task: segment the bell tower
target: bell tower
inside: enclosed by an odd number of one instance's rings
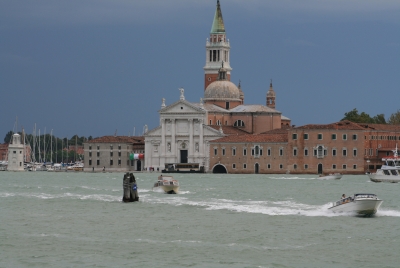
[[[227,80],[230,81],[230,72],[232,69],[230,66],[230,46],[228,38],[227,40],[221,9],[220,2],[221,1],[217,0],[217,5],[215,14],[211,30],[209,40],[207,37],[206,46],[206,64],[203,68],[205,72],[205,82],[204,91],[207,87],[207,86],[218,79],[218,73],[223,61],[224,67],[227,72]]]
[[[266,106],[270,107],[271,108],[275,109],[276,94],[273,88],[272,84],[272,80],[271,78],[270,87],[267,93],[266,98]]]

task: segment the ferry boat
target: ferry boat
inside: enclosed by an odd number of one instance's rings
[[[204,173],[204,166],[200,166],[200,164],[198,163],[165,163],[165,169],[162,170],[162,173]]]
[[[330,210],[334,212],[347,212],[356,213],[357,215],[370,216],[374,215],[382,204],[383,200],[379,199],[375,194],[359,193],[346,198],[341,199],[333,203],[332,202],[332,207],[328,208]]]
[[[179,191],[179,182],[171,177],[173,176],[160,175],[158,178],[158,180],[155,184],[154,182],[153,190],[162,189],[165,193],[172,194],[177,194]]]
[[[372,182],[387,182],[396,183],[400,182],[400,159],[398,156],[398,150],[397,145],[396,143],[396,148],[393,152],[393,157],[384,158],[381,160],[383,160],[385,164],[379,169],[374,173],[367,174]]]

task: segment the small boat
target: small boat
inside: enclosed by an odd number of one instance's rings
[[[341,179],[343,175],[339,173],[332,173],[334,174],[323,175],[321,174],[318,178],[318,179],[323,180],[336,180]]]
[[[375,214],[379,208],[383,201],[383,200],[379,199],[375,194],[369,194],[359,193],[349,197],[341,199],[333,203],[331,208],[327,208],[334,212],[346,212],[355,213],[358,215],[367,216],[371,216]]]
[[[74,165],[70,166],[67,167],[67,171],[83,171],[84,167],[84,164],[81,162],[76,162]]]
[[[395,150],[393,150],[393,157],[384,158],[382,159],[385,163],[381,168],[376,171],[376,173],[369,173],[367,174],[372,182],[385,182],[396,183],[400,182],[400,157],[399,159],[398,154],[397,143],[396,146]]]
[[[153,190],[161,189],[166,193],[171,194],[175,194],[179,192],[179,182],[176,180],[171,176],[160,175],[158,178],[158,180],[155,184],[154,182]]]
[[[391,168],[387,168],[383,169],[378,169],[376,173],[372,173],[368,174],[369,177],[371,181],[376,182],[385,182],[396,183],[400,182],[400,171],[399,169]]]

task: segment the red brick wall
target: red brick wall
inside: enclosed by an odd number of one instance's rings
[[[289,130],[288,145],[288,169],[293,173],[318,174],[318,164],[322,164],[323,173],[332,173],[339,172],[345,174],[361,174],[365,173],[364,153],[364,134],[363,130],[345,130],[323,129],[294,129]],[[321,158],[314,155],[314,148],[320,145],[324,146],[328,153]],[[308,156],[305,156],[304,149],[308,147]],[[347,139],[343,140],[342,134],[347,134]],[[347,152],[346,156],[343,156],[343,149],[345,148]],[[332,149],[336,149],[336,156],[333,156]],[[304,140],[304,134],[308,134],[308,140]],[[336,140],[332,140],[332,134],[336,134]],[[357,134],[357,139],[353,140],[352,135]],[[353,156],[353,149],[356,149],[357,155]],[[322,139],[318,140],[318,134],[322,134]],[[293,154],[294,149],[297,149],[297,156]],[[297,134],[297,139],[293,139],[293,134]],[[304,165],[308,165],[307,170]],[[347,165],[344,170],[343,165]],[[297,164],[297,168],[293,166]],[[336,168],[332,167],[336,164]]]
[[[287,167],[286,161],[287,161],[286,143],[224,143],[216,144],[210,143],[210,165],[209,165],[211,172],[215,165],[222,164],[226,168],[228,173],[245,174],[255,174],[255,164],[259,163],[259,174],[282,174],[286,173]],[[262,148],[262,155],[256,157],[252,155],[252,149],[256,145],[260,145]],[[232,155],[232,148],[236,147],[236,155]],[[283,147],[283,156],[279,155],[279,149]],[[247,148],[247,155],[243,155],[243,149]],[[271,148],[271,155],[268,156],[268,148]],[[217,148],[217,155],[214,154],[214,149]],[[223,155],[223,148],[225,148],[225,155]],[[244,166],[246,163],[246,169]],[[235,169],[233,166],[235,164]]]

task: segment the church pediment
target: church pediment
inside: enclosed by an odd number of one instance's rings
[[[144,134],[146,135],[143,136],[147,137],[145,136],[160,136],[161,134],[161,126],[159,126],[151,130]]]
[[[167,106],[159,111],[160,114],[172,114],[183,113],[187,114],[188,113],[205,114],[206,112],[204,109],[200,108],[185,100],[180,100],[176,102],[168,106]]]

